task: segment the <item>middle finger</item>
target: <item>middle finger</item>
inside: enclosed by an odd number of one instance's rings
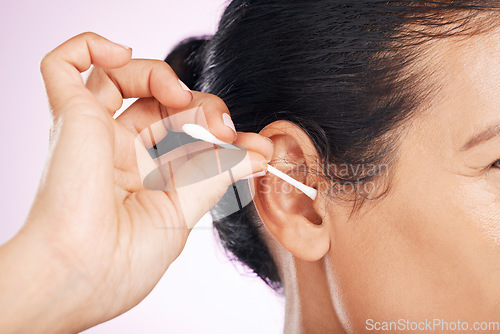
[[[133,59],[125,66],[115,69],[94,68],[87,81],[86,86],[96,97],[103,106],[113,115],[121,106],[124,98],[139,98],[154,97],[165,106],[175,108],[182,108],[191,102],[193,97],[191,92],[185,89],[174,72],[168,64],[160,60],[140,59]]]

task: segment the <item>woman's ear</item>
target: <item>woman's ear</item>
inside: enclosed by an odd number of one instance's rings
[[[251,184],[254,194],[254,202],[260,217],[270,233],[279,243],[293,255],[305,261],[315,261],[321,259],[328,251],[330,247],[330,231],[319,210],[322,197],[319,192],[315,202],[297,189],[281,179],[267,172],[265,176],[255,179]],[[295,179],[311,187],[318,189],[319,181],[317,173],[318,155],[311,140],[299,126],[287,121],[276,121],[265,127],[260,134],[269,138],[274,142],[274,154],[270,164],[291,176]]]

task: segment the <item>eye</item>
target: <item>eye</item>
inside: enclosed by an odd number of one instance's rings
[[[500,169],[500,159],[496,161],[491,165],[491,168],[495,168]]]

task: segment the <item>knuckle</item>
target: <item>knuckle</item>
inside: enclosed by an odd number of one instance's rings
[[[165,62],[164,61],[155,59],[156,60],[152,60],[152,66],[153,68],[157,68],[163,75],[174,76],[176,77],[175,73],[171,67]]]
[[[85,42],[89,48],[90,47],[91,47],[97,43],[98,41],[103,39],[103,37],[93,32],[84,32],[74,37],[74,39],[86,41]]]
[[[84,32],[76,36],[78,38],[88,39],[92,40],[93,39],[100,38],[101,36],[93,32],[87,31],[88,32]]]
[[[46,73],[50,65],[53,61],[54,56],[52,51],[44,56],[40,62],[39,67],[40,67],[40,71],[42,74]]]
[[[204,100],[203,104],[209,109],[216,110],[220,110],[226,112],[228,111],[228,108],[224,101],[219,97],[215,95],[210,94],[206,94],[206,98]]]
[[[174,73],[170,66],[166,62],[156,59],[149,59],[140,63],[139,63],[141,67],[150,72],[151,80],[163,80],[167,77],[170,78]]]
[[[91,48],[95,46],[99,39],[103,38],[102,37],[92,32],[86,32],[77,36],[78,39],[80,39],[84,40],[87,45],[87,48]]]
[[[160,63],[162,64],[159,66],[163,66],[164,69],[172,73],[175,73],[171,66],[166,62],[161,60],[154,60]]]

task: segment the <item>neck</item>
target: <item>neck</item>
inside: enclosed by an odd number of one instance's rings
[[[329,287],[325,259],[314,262],[307,262],[294,258],[288,253],[288,260],[280,262],[281,276],[283,281],[284,293],[286,299],[285,322],[284,332],[296,334],[327,333],[345,333],[333,305],[334,305]]]

